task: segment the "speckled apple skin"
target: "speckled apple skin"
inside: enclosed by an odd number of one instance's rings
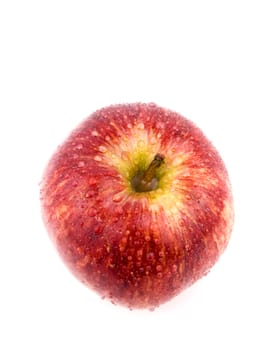
[[[80,124],[54,154],[46,168],[41,186],[41,199],[44,222],[51,238],[64,262],[76,277],[85,284],[113,302],[132,308],[153,308],[170,299],[205,275],[215,263],[227,246],[232,231],[233,219],[233,202],[228,175],[223,162],[218,153],[201,131],[193,123],[176,113],[153,104],[135,104],[109,106],[94,113]],[[165,162],[159,172],[159,189],[149,192],[137,193],[131,188],[130,179],[138,167],[145,168],[157,153],[165,155]]]

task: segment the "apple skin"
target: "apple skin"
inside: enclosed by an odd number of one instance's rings
[[[181,115],[153,104],[132,104],[114,105],[97,111],[79,125],[53,155],[45,171],[41,185],[41,200],[44,223],[62,259],[71,271],[80,281],[111,301],[132,308],[147,308],[152,309],[169,300],[209,272],[225,249],[229,241],[232,229],[234,215],[231,188],[227,172],[223,162],[218,153],[199,128]],[[131,187],[131,179],[137,171],[145,169],[157,153],[164,155],[164,164],[155,172],[159,184],[157,189],[147,192],[138,193]]]

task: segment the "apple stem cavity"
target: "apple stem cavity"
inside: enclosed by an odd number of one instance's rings
[[[135,175],[131,180],[131,184],[134,191],[137,192],[147,192],[155,190],[158,188],[158,180],[156,172],[156,169],[160,167],[164,162],[164,156],[160,154],[156,154],[154,158],[148,167],[144,172],[140,172]]]

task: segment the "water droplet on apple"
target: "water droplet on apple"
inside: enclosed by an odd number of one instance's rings
[[[121,244],[124,245],[128,244],[127,243],[127,237],[123,237],[121,240]]]
[[[172,267],[173,272],[176,272],[178,268],[177,265],[174,264]]]
[[[97,182],[96,178],[92,177],[88,179],[90,180],[88,181],[89,185],[91,185],[92,186],[97,184]]]
[[[122,160],[128,160],[129,156],[128,158],[128,152],[124,151],[122,153],[121,151],[121,156]]]
[[[94,130],[91,132],[92,136],[96,136],[95,137],[99,136],[99,134],[97,130]]]
[[[137,252],[138,259],[139,258],[141,258],[143,254],[143,250],[141,249],[140,248]]]
[[[123,210],[119,205],[116,209],[115,207],[115,213],[119,215],[123,214]]]
[[[160,280],[163,276],[164,275],[160,272],[159,273],[158,271],[157,276]]]
[[[199,199],[197,200],[201,199],[202,196],[200,192],[196,192],[194,195],[196,199]]]
[[[98,225],[97,224],[94,228],[94,232],[98,234],[100,234],[102,231],[102,227]]]
[[[123,199],[122,198],[120,194],[118,193],[114,195],[112,199],[114,203],[115,202],[118,203],[119,202]]]
[[[150,139],[150,143],[151,145],[155,145],[157,142],[157,141],[155,137],[151,137]]]
[[[107,150],[106,147],[105,147],[101,145],[98,147],[98,148],[100,152],[105,153],[106,153]]]
[[[157,273],[158,272],[162,271],[162,265],[157,265],[156,268]]]
[[[146,259],[150,261],[154,260],[154,253],[153,252],[149,252],[146,257],[148,258]]]
[[[162,122],[157,122],[156,127],[160,129],[163,129],[164,127],[164,123]]]
[[[185,224],[185,220],[183,219],[179,219],[178,222],[179,226],[184,226]]]
[[[137,127],[139,130],[143,130],[144,128],[144,124],[142,122],[138,124]]]
[[[136,237],[139,237],[141,235],[140,231],[136,231],[135,234]]]
[[[75,148],[79,150],[83,149],[83,145],[82,144],[78,144]]]
[[[97,154],[94,158],[95,161],[101,162],[102,160],[103,159],[99,156]]]
[[[139,148],[143,148],[145,146],[145,142],[143,140],[139,140],[137,143],[137,145]]]
[[[147,265],[146,267],[146,271],[150,272],[152,269],[150,265]]]

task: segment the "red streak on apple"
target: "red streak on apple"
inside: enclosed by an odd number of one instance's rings
[[[201,131],[193,123],[176,113],[152,104],[137,104],[116,105],[99,110],[81,123],[58,149],[51,159],[44,174],[41,189],[41,198],[44,221],[50,236],[64,262],[79,280],[113,302],[132,308],[153,308],[170,299],[205,275],[215,263],[227,246],[232,231],[233,219],[233,202],[228,175],[223,162],[218,153]],[[144,174],[156,155],[162,155],[163,159],[153,173],[155,185],[146,191],[137,191],[132,184],[134,177]]]

